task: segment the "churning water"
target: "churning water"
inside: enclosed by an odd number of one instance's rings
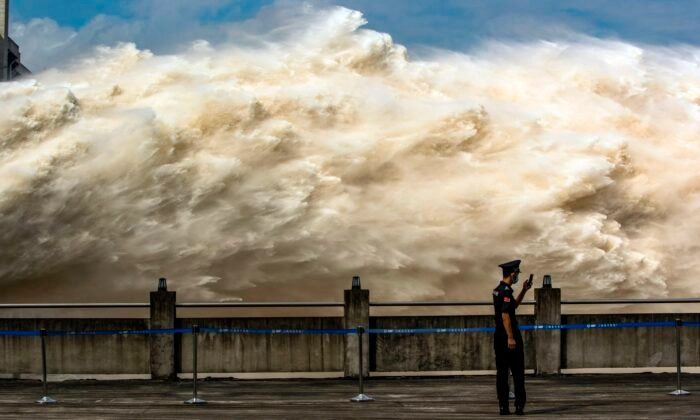
[[[651,48],[591,38],[574,42],[488,43],[469,53],[439,51],[415,61],[386,34],[362,29],[362,14],[339,7],[306,13],[305,17],[242,44],[213,46],[201,41],[179,55],[158,56],[129,44],[101,48],[74,66],[0,86],[0,286],[6,299],[31,295],[31,301],[92,299],[102,301],[111,296],[143,297],[161,275],[169,278],[169,287],[192,299],[336,300],[357,273],[376,299],[488,299],[500,275],[497,263],[521,257],[525,273],[550,274],[568,297],[697,296],[693,280],[700,275],[700,50],[692,48]]]

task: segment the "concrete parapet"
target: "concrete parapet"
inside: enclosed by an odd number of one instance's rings
[[[557,329],[544,329],[535,331],[535,347],[536,373],[540,375],[547,374],[559,374],[561,367],[561,330]],[[537,325],[548,324],[552,324],[557,325],[561,323],[561,289],[557,288],[541,288],[535,290],[535,321]]]
[[[638,328],[609,328],[566,330],[562,332],[563,354],[561,367],[568,370],[605,368],[614,369],[637,367],[662,368],[676,366],[676,354],[675,327],[658,328],[640,327]],[[700,313],[680,313],[642,314],[572,314],[562,316],[564,324],[599,324],[641,322],[673,322],[679,318],[687,322],[700,322]],[[681,335],[682,366],[700,366],[700,327],[682,327]]]
[[[227,333],[200,333],[198,352],[198,368],[201,373],[244,373],[267,372],[339,372],[343,370],[344,350],[343,336],[335,334],[249,334]],[[343,320],[339,317],[271,317],[269,318],[178,318],[178,327],[188,328],[194,324],[211,328],[244,329],[343,329]],[[175,345],[179,372],[192,373],[192,334],[182,334],[180,343]]]
[[[82,336],[51,336],[46,338],[47,360],[47,370],[49,375],[62,374],[85,375],[143,375],[148,373],[148,337],[141,335],[86,335]],[[148,328],[146,319],[90,318],[77,319],[59,318],[27,319],[0,319],[0,330],[38,330],[42,328],[51,331],[139,330]],[[18,378],[30,377],[41,374],[41,344],[40,337],[12,336],[0,336],[0,376]]]
[[[480,332],[475,333],[407,334],[377,334],[371,336],[371,370],[377,372],[387,372],[476,371],[495,370],[495,356],[493,348],[493,332]],[[371,318],[371,327],[380,329],[425,328],[473,328],[492,327],[494,323],[493,315],[437,315],[433,316],[384,316]],[[534,369],[534,358],[533,331],[522,331],[525,353],[525,369]],[[534,320],[532,315],[517,315],[519,324],[531,324]]]
[[[233,329],[283,330],[314,330],[364,327],[382,329],[484,328],[493,326],[492,315],[370,316],[370,291],[361,288],[358,279],[350,290],[344,290],[344,316],[266,317],[176,318],[176,293],[168,291],[163,278],[158,291],[150,293],[150,319],[92,318],[0,318],[0,332],[36,331],[42,328],[61,333],[46,338],[48,373],[71,375],[148,375],[160,379],[175,378],[177,373],[192,372],[192,335],[188,333],[146,335],[121,333],[126,330],[165,329],[193,326]],[[700,317],[699,313],[583,314],[561,314],[561,289],[543,288],[535,290],[535,315],[519,315],[518,320],[521,325],[540,324],[566,325],[575,324],[575,329],[545,329],[523,330],[526,369],[545,375],[596,369],[647,369],[673,371],[676,366],[675,330],[671,321],[680,318],[684,323],[680,333],[682,367],[700,367]],[[343,373],[347,378],[359,375],[359,343],[357,334],[268,334],[254,334],[230,332],[201,333],[198,347],[200,372],[214,373],[323,372]],[[493,333],[481,330],[464,332],[439,332],[423,334],[396,331],[389,333],[363,335],[363,377],[370,373],[484,371],[494,371]],[[25,377],[41,373],[40,337],[0,333],[0,377]],[[619,323],[656,323],[662,321],[666,325],[612,325]],[[109,334],[81,335],[69,332],[113,332]]]
[[[344,328],[350,328],[362,327],[366,329],[369,328],[369,291],[360,287],[359,277],[356,277],[356,282],[354,278],[352,289],[344,291]],[[346,377],[357,377],[359,372],[359,344],[358,335],[355,334],[345,335],[345,350],[344,373]],[[369,376],[369,334],[362,334],[362,351],[363,363],[362,376]]]
[[[176,379],[175,352],[175,334],[155,334],[150,336],[150,365],[151,375],[153,379]],[[160,279],[158,291],[150,293],[150,329],[169,329],[175,327],[176,307],[176,292],[168,292],[165,283],[165,279]]]

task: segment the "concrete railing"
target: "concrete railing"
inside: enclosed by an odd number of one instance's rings
[[[437,328],[449,333],[422,334],[377,332],[363,335],[363,377],[371,372],[460,371],[490,371],[495,369],[491,332],[459,333],[450,330],[478,330],[493,326],[493,317],[486,315],[430,316],[371,316],[369,308],[387,306],[490,306],[492,302],[480,301],[450,302],[370,302],[370,291],[361,288],[357,286],[345,291],[343,302],[291,303],[278,302],[262,303],[235,302],[229,303],[176,303],[176,293],[164,287],[150,294],[150,303],[144,304],[2,304],[0,309],[35,308],[150,308],[149,319],[79,319],[0,318],[0,330],[98,331],[188,328],[195,325],[212,329],[309,330],[349,329],[360,326],[372,331]],[[341,372],[346,376],[358,376],[358,334],[222,334],[204,332],[199,334],[199,371],[205,373],[284,372]],[[580,329],[548,328],[523,331],[527,368],[541,374],[557,374],[563,369],[675,367],[676,351],[673,328],[652,328],[643,326],[631,328]],[[149,375],[154,378],[174,378],[177,374],[192,372],[192,336],[188,334],[152,334],[147,335],[130,335],[46,337],[48,373],[89,375],[114,374]],[[634,314],[562,315],[561,304],[576,304],[580,301],[562,301],[560,289],[543,288],[535,290],[533,315],[518,315],[520,325],[561,326],[576,324],[596,325],[629,322],[671,321],[679,318],[697,324],[700,314]],[[215,307],[343,307],[343,316],[186,318],[177,316],[177,309]],[[0,335],[0,375],[20,377],[39,372],[38,337]],[[682,336],[682,359],[685,366],[700,366],[700,328],[684,328]],[[668,300],[581,301],[587,303],[699,303],[700,299],[672,299]]]

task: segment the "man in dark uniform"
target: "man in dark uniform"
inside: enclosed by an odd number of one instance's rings
[[[520,259],[498,265],[503,270],[503,279],[493,291],[493,300],[495,312],[495,320],[496,326],[494,338],[494,348],[496,357],[497,377],[497,392],[499,403],[500,415],[510,415],[509,404],[509,395],[508,372],[511,371],[514,383],[516,414],[523,415],[526,401],[526,394],[524,380],[524,361],[523,342],[515,315],[515,310],[531,286],[529,282],[525,282],[517,298],[514,298],[512,286],[518,282]]]

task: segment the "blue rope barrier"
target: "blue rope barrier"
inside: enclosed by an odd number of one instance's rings
[[[179,328],[175,329],[156,329],[134,330],[99,330],[77,331],[47,331],[47,336],[88,336],[111,335],[148,335],[163,334],[184,333],[191,332],[191,328]],[[0,330],[0,336],[41,336],[41,331],[39,330]]]
[[[239,328],[200,328],[200,332],[217,333],[251,334],[273,334],[271,335],[280,334],[352,334],[357,333],[357,329],[280,329],[261,329]]]
[[[40,336],[40,331],[36,330],[0,330],[0,336]]]
[[[366,329],[367,333],[374,334],[410,334],[433,333],[461,333],[484,332],[494,332],[496,327],[475,327],[473,328],[405,328],[383,329]]]
[[[163,334],[186,333],[191,332],[192,328],[174,328],[172,329],[155,329],[133,330],[103,330],[81,331],[48,331],[47,336],[88,336],[111,335],[150,335]]]
[[[675,326],[675,321],[661,321],[659,322],[640,322],[618,323],[600,323],[578,324],[553,324],[525,325],[519,326],[519,329],[524,331],[537,330],[597,329],[618,328],[653,327],[664,327]],[[485,332],[494,332],[496,327],[476,327],[472,328],[408,328],[386,329],[368,329],[367,332],[371,334],[409,334],[432,333],[462,333]],[[690,323],[684,323],[684,325],[690,325]]]
[[[520,326],[520,330],[543,330],[592,329],[626,328],[647,327],[664,327],[675,326],[675,321],[659,321],[657,322],[639,322],[617,323],[599,323],[577,324],[553,324],[531,325],[526,325]]]
[[[566,330],[589,329],[633,328],[644,327],[675,327],[675,321],[658,321],[653,322],[602,323],[572,324],[545,324],[523,325],[518,328],[523,331],[542,330]],[[213,333],[250,334],[264,334],[279,335],[284,334],[301,335],[324,334],[357,334],[357,328],[343,329],[265,329],[243,328],[200,328],[200,332]],[[73,331],[48,331],[47,336],[89,336],[112,335],[152,335],[161,334],[192,333],[192,328],[172,328],[170,329],[115,330]],[[419,334],[442,333],[474,333],[487,332],[491,333],[495,331],[495,327],[444,328],[370,328],[365,331],[370,334]],[[40,336],[40,330],[0,330],[0,336]],[[700,322],[683,322],[682,326],[700,327]]]

